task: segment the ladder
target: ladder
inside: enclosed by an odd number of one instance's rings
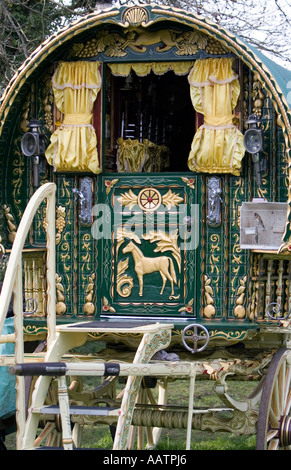
[[[67,450],[73,450],[73,442],[70,416],[74,414],[78,415],[115,416],[117,421],[116,431],[112,450],[123,450],[127,449],[129,434],[134,408],[142,377],[146,375],[156,374],[169,374],[169,363],[163,366],[159,363],[155,365],[148,364],[153,355],[159,350],[167,347],[170,343],[172,324],[143,322],[121,322],[117,325],[111,326],[109,321],[99,321],[56,326],[56,332],[55,339],[48,349],[43,363],[24,363],[11,366],[10,371],[18,376],[31,375],[39,375],[32,396],[32,401],[24,428],[20,450],[38,449],[37,432],[40,417],[44,414],[53,414],[61,416],[62,430],[62,449]],[[85,343],[89,333],[112,333],[118,331],[119,335],[126,334],[140,335],[141,339],[132,363],[108,363],[91,361],[81,362],[63,362],[63,357],[71,349]],[[128,376],[120,408],[110,407],[102,407],[70,406],[66,375],[81,376],[91,375],[98,376],[114,376],[121,375]],[[58,405],[50,406],[45,406],[45,400],[51,380],[53,376],[58,378]],[[181,375],[185,375],[185,368],[181,367]]]

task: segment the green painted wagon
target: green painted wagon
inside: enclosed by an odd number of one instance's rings
[[[229,431],[238,434],[257,434],[257,449],[287,448],[291,445],[290,402],[290,321],[291,287],[290,194],[290,72],[277,65],[242,40],[205,18],[174,8],[138,5],[112,8],[90,14],[51,36],[24,62],[2,95],[0,136],[1,268],[4,277],[0,301],[1,363],[16,381],[16,402],[1,418],[1,430],[13,415],[17,423],[17,449],[57,446],[68,449],[82,446],[81,429],[87,422],[115,427],[113,449],[133,449],[133,429],[138,429],[137,448],[154,449],[164,428],[186,428],[187,449],[191,444],[191,430]],[[214,390],[224,406],[198,410],[193,405],[195,379],[215,380]],[[188,407],[168,406],[168,382],[183,379],[189,384]],[[258,386],[250,397],[238,401],[228,393],[227,378],[255,381]],[[99,389],[86,393],[82,388],[82,376],[103,376]],[[77,353],[78,347],[93,341],[105,344],[104,350],[93,355]],[[126,377],[124,390],[120,396],[114,391],[117,380]],[[7,314],[13,294],[14,328]]]

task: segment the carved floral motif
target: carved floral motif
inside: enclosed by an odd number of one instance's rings
[[[85,58],[96,57],[99,53],[103,53],[109,57],[123,57],[127,55],[127,48],[135,52],[144,53],[152,46],[156,46],[155,50],[159,53],[163,53],[174,48],[174,53],[179,56],[195,55],[200,51],[204,51],[209,54],[216,55],[226,54],[230,51],[218,41],[198,31],[193,30],[185,31],[180,31],[172,29],[163,29],[152,31],[143,28],[138,25],[135,25],[128,28],[124,29],[124,34],[108,31],[99,31],[96,36],[83,43],[78,43],[74,44],[68,56],[73,57]]]
[[[170,189],[168,191],[165,195],[161,196],[159,192],[153,188],[145,188],[136,196],[131,189],[127,192],[122,194],[117,200],[123,206],[127,207],[131,210],[138,203],[142,210],[146,211],[150,211],[155,210],[159,207],[161,201],[166,207],[169,211],[173,207],[177,206],[181,203],[184,199]],[[155,197],[157,197],[157,201],[155,203]]]

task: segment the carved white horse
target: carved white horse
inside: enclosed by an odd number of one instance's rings
[[[155,257],[153,258],[145,257],[140,249],[131,241],[130,241],[127,246],[123,249],[123,253],[131,252],[134,260],[135,266],[135,270],[138,277],[139,283],[139,295],[142,296],[143,294],[143,275],[155,272],[159,272],[162,278],[163,283],[162,288],[160,293],[162,295],[168,278],[171,284],[171,296],[175,295],[174,294],[174,283],[177,284],[176,275],[173,262],[171,258],[166,256]]]

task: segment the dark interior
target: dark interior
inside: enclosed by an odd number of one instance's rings
[[[107,129],[106,152],[108,156],[106,167],[112,171],[116,171],[113,161],[116,157],[116,142],[119,137],[126,139],[137,139],[141,141],[147,139],[155,144],[166,146],[169,150],[169,161],[164,171],[188,171],[187,160],[195,130],[195,112],[191,102],[189,84],[186,76],[178,76],[170,71],[163,75],[156,75],[152,72],[144,77],[139,77],[132,71],[128,77],[116,77],[110,74],[110,80],[107,74],[107,83],[112,93],[107,92],[107,97],[111,96],[112,102],[106,99],[106,114],[108,118],[110,129]],[[110,164],[109,157],[112,160]]]

